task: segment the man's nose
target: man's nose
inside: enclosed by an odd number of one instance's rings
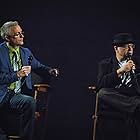
[[[24,36],[21,32],[20,37],[20,38],[24,38]]]
[[[132,51],[133,49],[133,47],[132,46],[128,46],[128,51]]]

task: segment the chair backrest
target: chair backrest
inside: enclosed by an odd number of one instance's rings
[[[43,78],[38,74],[34,72],[31,73],[32,79],[32,86],[36,85],[34,84],[39,84],[43,82]]]

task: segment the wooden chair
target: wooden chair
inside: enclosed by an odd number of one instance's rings
[[[48,84],[35,84],[34,87],[34,98],[37,103],[37,98],[39,95],[40,94],[45,94],[48,90],[50,87]],[[40,112],[36,111],[35,114],[35,115],[36,120],[39,116],[40,118]]]
[[[34,98],[36,102],[37,106],[37,109],[35,113],[35,119],[36,121],[35,120],[34,140],[44,140],[46,128],[47,126],[47,120],[48,104],[48,91],[50,87],[48,84],[35,84],[34,87]]]
[[[134,126],[134,122],[133,115],[129,114],[128,114],[124,112],[123,113],[115,110],[114,109],[112,110],[100,110],[100,106],[101,102],[99,100],[99,96],[97,92],[96,91],[96,86],[92,85],[94,86],[88,86],[88,88],[95,97],[94,108],[94,112],[92,116],[93,122],[93,126],[92,131],[93,129],[92,138],[94,140],[96,140],[97,139],[97,128],[99,128],[97,124],[103,120],[104,119],[108,120],[106,121],[107,123],[102,123],[103,125],[108,123],[108,122],[112,120],[118,120],[118,122],[120,121],[124,124],[124,128],[127,129],[123,132],[125,133],[124,135],[123,138],[124,136],[123,140],[127,139],[129,137],[133,137],[132,136],[130,133],[131,131],[135,131],[131,129],[134,129],[133,124]],[[101,132],[98,135],[103,135],[104,131],[105,132],[107,131],[103,128],[102,130],[100,129]],[[102,138],[100,139],[104,139],[106,138]],[[129,136],[127,136],[129,134],[130,134]],[[112,129],[111,131],[113,131]],[[121,131],[121,128],[120,129]],[[125,137],[125,135],[126,134],[126,135]]]
[[[93,121],[93,140],[95,140],[96,136],[96,126],[98,117],[97,113],[98,109],[98,94],[96,94],[96,86],[95,86],[91,85],[93,86],[88,86],[88,88],[96,97],[95,102],[95,106],[94,104],[95,108],[94,113],[92,117]]]

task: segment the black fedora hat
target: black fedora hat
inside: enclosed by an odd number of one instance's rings
[[[134,45],[135,42],[131,34],[129,33],[119,33],[115,35],[113,39],[113,43],[112,44],[117,46],[122,45],[128,44],[129,43],[133,43]]]

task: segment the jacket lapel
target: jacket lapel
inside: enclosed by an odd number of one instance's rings
[[[23,66],[27,65],[28,61],[27,63],[26,55],[23,49],[21,48],[20,47],[20,52],[22,63]]]
[[[112,58],[113,64],[113,70],[117,70],[119,67],[117,59],[114,57]]]
[[[4,54],[5,61],[7,65],[8,66],[10,71],[14,70],[13,69],[11,63],[10,63],[9,50],[6,45],[6,43],[4,43],[3,48],[3,53],[1,54]]]

